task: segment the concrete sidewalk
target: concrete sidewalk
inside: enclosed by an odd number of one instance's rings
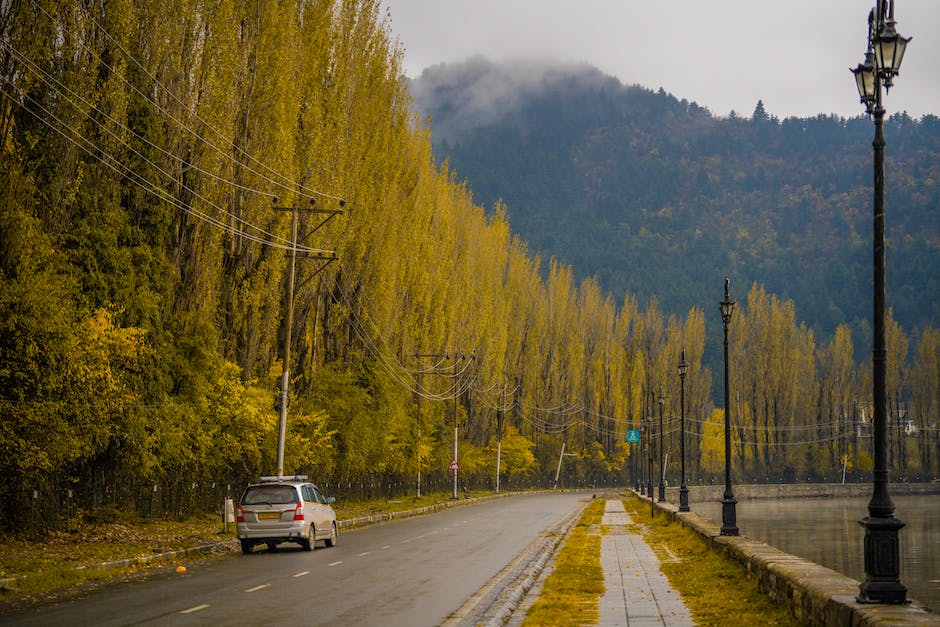
[[[607,533],[601,537],[601,563],[604,572],[606,591],[600,600],[600,625],[604,627],[619,626],[642,627],[656,625],[679,626],[690,626],[694,624],[687,609],[679,596],[659,569],[659,560],[640,535],[628,532],[627,526],[632,522],[619,499],[607,500],[602,525],[607,526]]]

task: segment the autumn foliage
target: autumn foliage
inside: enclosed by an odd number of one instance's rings
[[[502,206],[487,211],[475,204],[469,186],[433,156],[428,133],[415,118],[401,72],[400,53],[376,0],[266,2],[258,0],[144,0],[95,3],[13,0],[0,6],[0,472],[0,519],[10,529],[53,524],[75,506],[180,515],[211,506],[259,474],[274,472],[283,341],[291,343],[289,414],[285,471],[309,473],[339,496],[356,485],[397,482],[412,491],[419,469],[425,481],[447,481],[455,421],[460,435],[461,481],[471,487],[492,484],[500,438],[503,486],[550,481],[564,445],[563,483],[629,483],[632,457],[624,433],[651,413],[650,393],[662,391],[669,449],[677,452],[679,392],[676,368],[682,348],[691,364],[685,389],[690,478],[708,480],[713,472],[707,456],[713,373],[702,365],[706,333],[721,333],[716,307],[692,307],[684,317],[664,316],[655,298],[642,305],[630,296],[617,303],[592,278],[577,283],[563,261],[544,259],[513,234]],[[747,477],[833,478],[842,452],[860,460],[865,434],[867,394],[851,338],[838,335],[824,346],[795,318],[794,307],[754,286],[733,320],[735,457]],[[894,469],[926,476],[937,471],[937,332],[929,328],[910,340],[896,327],[892,339],[891,397],[924,435],[898,443]],[[291,336],[284,338],[291,241],[290,213],[274,207],[298,208],[301,257],[298,261]],[[310,208],[343,211],[326,223]]]

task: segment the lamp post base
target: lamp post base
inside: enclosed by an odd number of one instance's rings
[[[689,491],[687,485],[683,484],[680,488],[679,495],[679,512],[690,512],[689,501]]]
[[[664,484],[660,483],[658,487],[658,502],[665,502],[666,500],[665,492],[665,488]]]
[[[733,496],[721,499],[722,507],[722,526],[720,530],[720,535],[731,536],[739,536],[739,531],[736,522],[736,507],[737,501]]]
[[[899,546],[898,531],[906,524],[892,516],[886,517],[875,517],[869,516],[858,522],[865,527],[864,550],[864,560],[866,579],[859,587],[860,592],[856,599],[862,603],[904,604],[909,602],[906,596],[907,588],[899,581]]]

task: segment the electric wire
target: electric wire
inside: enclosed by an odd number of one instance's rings
[[[224,135],[196,113],[191,113],[193,117],[226,143],[226,147],[234,150],[272,175],[286,182],[277,181],[250,167],[245,167],[249,172],[275,186],[293,194],[296,188],[305,193],[344,202],[341,197],[297,184],[286,176],[263,163]],[[113,68],[92,49],[80,44],[85,51],[164,115],[182,129],[226,159],[240,166],[246,165],[236,161],[230,153],[202,136],[157,103],[148,95],[144,93]],[[177,97],[175,93],[164,85],[152,74],[91,16],[87,15],[92,24],[120,50],[127,59],[137,67],[161,89],[185,110],[189,110],[189,106]],[[76,41],[84,41],[82,37],[77,36],[66,28],[53,16],[35,0],[29,1],[64,33],[71,34]],[[276,194],[243,186],[238,186],[248,191],[273,198]]]
[[[259,227],[226,210],[191,187],[185,184],[181,184],[181,189],[191,192],[193,196],[231,219],[276,241],[266,240],[259,237],[248,237],[254,241],[285,249],[294,249],[289,239],[278,236]],[[90,116],[90,120],[124,147],[165,177],[170,181],[175,181],[175,177],[133,147],[120,135],[94,116]],[[96,144],[94,144],[95,151],[87,151],[93,158],[98,153],[105,154],[115,162],[120,164],[124,172],[115,170],[120,174],[133,173],[136,182],[145,181],[147,185],[146,190],[151,191],[160,190],[161,194],[166,192],[163,188],[133,171],[119,160]],[[133,131],[102,111],[97,107],[71,92],[94,111],[110,120],[137,138],[181,163],[185,162],[156,145],[142,138]],[[43,71],[39,70],[45,76],[38,76],[53,92],[78,110],[82,110],[69,96],[60,91],[52,81],[59,85],[60,83]],[[86,142],[90,142],[43,105],[27,94],[22,94],[50,117],[79,137],[83,138]],[[299,245],[295,248],[300,252],[315,254],[323,254],[332,252]],[[29,61],[10,48],[4,41],[0,43],[23,61],[29,71],[35,72]],[[224,225],[225,230],[245,236],[244,232],[229,227],[219,220],[209,220],[217,226]],[[177,207],[189,211],[189,206],[174,198],[174,203]],[[64,134],[60,133],[68,141],[76,142]],[[40,121],[47,122],[40,116],[36,116]],[[9,79],[5,77],[6,83],[10,83]],[[223,179],[210,175],[219,180]],[[202,172],[207,171],[194,168]]]
[[[103,165],[121,176],[127,177],[132,183],[144,190],[152,193],[185,213],[244,239],[268,246],[288,250],[295,249],[289,244],[281,244],[263,239],[257,236],[240,230],[188,205],[174,197],[161,187],[124,165],[121,161],[86,138],[80,135],[75,135],[75,130],[30,96],[20,92],[20,96],[30,101],[46,115],[42,117],[30,108],[24,108],[34,117],[53,131]],[[314,253],[323,252],[316,249],[297,246],[296,251]],[[5,94],[15,102],[19,101],[4,89]],[[11,84],[8,78],[4,77],[4,83]],[[62,126],[65,130],[56,126],[52,120]]]
[[[73,106],[76,111],[82,111],[75,100],[86,106],[88,111],[93,112],[112,122],[133,137],[158,151],[179,164],[229,186],[251,191],[257,191],[215,174],[194,164],[189,163],[183,158],[150,141],[68,87],[64,85],[48,72],[37,66],[28,58],[6,42],[0,41],[0,44],[21,61],[27,69],[48,86],[53,93]],[[94,116],[88,116],[89,120],[159,172],[172,180],[172,176],[130,145],[118,134]],[[265,231],[216,205],[212,203],[217,209],[233,219],[272,238],[288,243],[290,240]],[[196,191],[184,186],[187,191]]]

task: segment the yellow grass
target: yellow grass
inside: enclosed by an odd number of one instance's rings
[[[546,579],[540,596],[529,610],[523,623],[524,627],[576,625],[594,625],[599,617],[599,599],[605,590],[603,571],[600,564],[600,523],[603,516],[605,500],[597,499],[587,507],[557,555],[553,570]]]
[[[633,496],[623,500],[625,507],[642,532],[644,539],[661,560],[661,570],[674,588],[678,591],[697,625],[703,626],[748,625],[772,625],[799,626],[787,607],[773,603],[759,588],[756,580],[748,578],[744,569],[740,564],[709,549],[700,536],[677,521],[670,520],[665,514],[659,513],[651,520],[649,506]]]

